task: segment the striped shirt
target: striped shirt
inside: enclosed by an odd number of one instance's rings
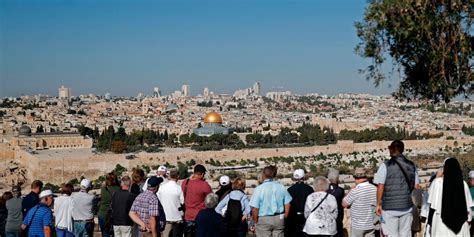
[[[28,212],[24,220],[23,219],[23,224],[28,226],[29,224],[28,236],[31,237],[44,237],[44,227],[45,227],[49,226],[52,230],[53,225],[52,216],[52,212],[50,208],[45,205],[40,203],[35,207],[31,208]]]
[[[352,189],[344,199],[345,202],[351,206],[350,211],[352,226],[352,228],[359,230],[369,230],[374,229],[374,219],[376,204],[376,198],[377,188],[373,185],[368,182],[364,182],[359,184],[353,189]]]
[[[135,212],[136,212],[141,220],[147,225],[149,224],[150,217],[152,216],[157,217],[159,214],[158,206],[159,201],[157,195],[151,191],[148,190],[138,195],[133,203],[131,208],[130,211]]]

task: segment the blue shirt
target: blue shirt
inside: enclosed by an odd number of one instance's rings
[[[28,237],[44,237],[44,227],[48,226],[52,229],[53,228],[52,213],[51,209],[45,205],[40,203],[35,207],[31,208],[28,212],[22,224],[26,225],[30,224],[29,226]]]
[[[255,189],[250,202],[250,206],[259,209],[259,216],[271,216],[285,213],[284,212],[284,205],[291,203],[292,198],[288,191],[287,191],[283,185],[278,182],[271,180],[267,179],[259,186]]]
[[[227,205],[230,199],[235,200],[240,200],[241,205],[244,216],[250,214],[250,210],[249,201],[248,197],[242,191],[238,190],[234,190],[229,193],[229,194],[225,196],[223,200],[221,200],[215,209],[217,213],[224,215],[223,210]]]

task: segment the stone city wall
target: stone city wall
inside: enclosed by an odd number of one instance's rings
[[[146,164],[150,166],[167,163],[175,164],[179,161],[184,162],[193,159],[198,163],[203,163],[211,158],[215,160],[225,161],[247,159],[251,160],[276,156],[307,156],[316,155],[320,153],[326,154],[335,153],[347,154],[355,152],[370,152],[374,150],[386,149],[390,142],[388,141],[376,141],[368,143],[354,143],[351,141],[338,141],[338,143],[325,146],[320,146],[285,148],[259,149],[237,150],[208,151],[198,152],[186,149],[174,151],[158,153],[138,153],[135,159],[127,160],[124,154],[114,154],[110,153],[86,155],[86,156],[74,158],[69,157],[51,159],[47,158],[41,158],[17,148],[12,150],[0,145],[0,151],[1,159],[11,159],[12,151],[14,154],[14,159],[27,168],[29,172],[29,177],[53,183],[61,183],[83,176],[91,179],[95,179],[114,169],[117,163],[128,169]],[[416,150],[423,149],[436,150],[443,149],[447,146],[453,147],[455,140],[446,140],[441,138],[437,139],[404,141],[406,149]],[[456,140],[459,145],[470,144],[474,140],[469,137]]]

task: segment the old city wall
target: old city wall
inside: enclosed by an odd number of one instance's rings
[[[225,161],[247,159],[251,160],[276,156],[309,156],[321,153],[326,154],[335,153],[348,154],[354,152],[369,152],[375,150],[386,149],[390,142],[384,141],[376,141],[368,143],[354,143],[351,141],[339,141],[338,143],[325,146],[320,146],[289,148],[261,149],[235,150],[210,151],[198,152],[187,150],[158,153],[139,153],[135,159],[131,160],[127,160],[123,154],[113,154],[109,153],[92,155],[84,158],[70,158],[66,157],[57,159],[41,159],[25,151],[13,148],[14,158],[27,168],[31,178],[44,180],[45,182],[58,183],[66,182],[74,178],[78,178],[82,176],[86,177],[90,179],[95,179],[114,169],[117,164],[130,169],[135,166],[148,165],[154,165],[166,163],[175,164],[179,161],[184,162],[193,159],[198,163],[203,163],[211,158],[215,160]],[[455,140],[435,139],[425,140],[405,141],[406,148],[414,150],[429,148],[430,150],[437,149],[442,149],[446,146],[453,147]],[[12,152],[0,145],[0,154],[3,160],[12,156]],[[469,144],[474,140],[472,138],[457,139],[458,145]]]

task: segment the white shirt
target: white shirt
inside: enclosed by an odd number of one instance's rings
[[[158,197],[163,207],[166,217],[166,221],[182,221],[182,212],[178,210],[184,202],[184,196],[181,188],[174,180],[169,180],[169,181],[161,185],[157,194]]]
[[[311,212],[326,195],[326,192],[315,192],[308,196],[305,205],[304,214],[307,219],[304,227],[303,232],[304,232],[310,235],[334,235],[337,233],[336,220],[338,213],[337,207],[337,202],[334,196],[330,194],[327,197],[315,211]]]
[[[374,218],[376,206],[376,198],[377,188],[373,185],[366,181],[357,185],[354,189],[353,188],[343,200],[350,206],[351,225],[353,229],[362,230],[370,230],[375,228],[374,223]]]
[[[73,201],[72,197],[65,195],[63,195],[56,198],[54,204],[54,208],[56,227],[65,228],[72,233],[73,229],[73,221],[72,217],[73,205]]]

